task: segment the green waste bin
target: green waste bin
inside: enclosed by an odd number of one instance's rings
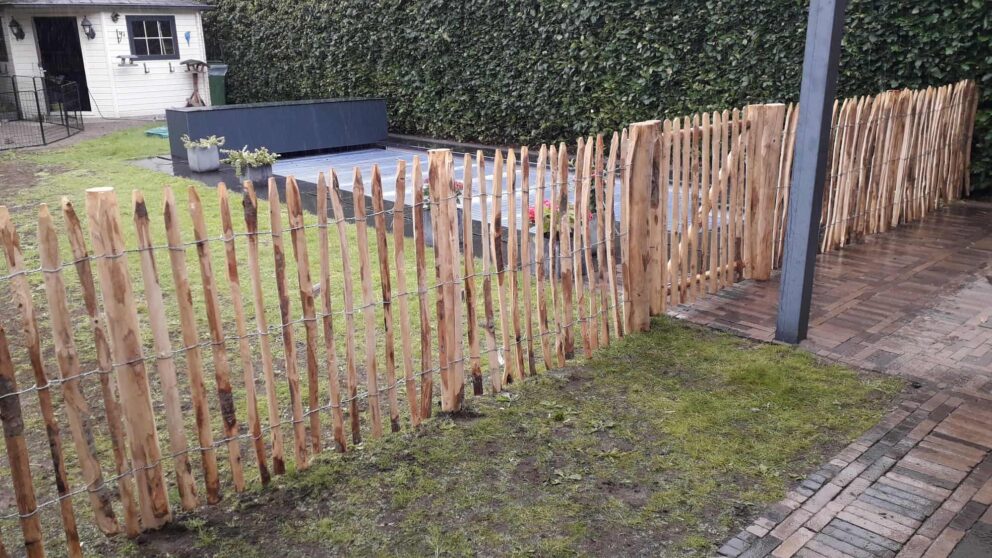
[[[208,74],[210,94],[211,105],[217,106],[226,104],[226,96],[225,77],[229,67],[225,64],[219,63],[210,63],[208,70]]]

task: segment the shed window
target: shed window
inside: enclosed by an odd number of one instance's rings
[[[138,60],[155,60],[178,59],[179,55],[174,16],[126,16],[130,37],[131,54]]]

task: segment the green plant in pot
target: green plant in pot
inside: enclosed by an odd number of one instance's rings
[[[266,181],[272,174],[272,166],[281,155],[269,151],[265,146],[251,151],[246,146],[239,150],[222,150],[226,157],[221,161],[232,166],[237,176],[256,182]]]
[[[190,168],[194,172],[212,172],[217,170],[220,165],[220,161],[219,148],[225,144],[225,138],[214,135],[204,138],[193,140],[186,134],[180,137],[182,142],[187,151],[187,158]]]

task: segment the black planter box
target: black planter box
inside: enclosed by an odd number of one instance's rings
[[[187,133],[193,140],[214,135],[226,137],[225,149],[255,149],[263,146],[276,153],[289,154],[328,151],[377,144],[387,139],[386,100],[379,98],[366,99],[330,99],[182,108],[166,110],[171,156],[175,159],[185,160],[187,155],[180,138]]]

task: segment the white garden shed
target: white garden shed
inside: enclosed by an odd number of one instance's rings
[[[79,111],[83,117],[113,118],[139,116],[164,116],[164,109],[210,103],[205,61],[206,57],[201,15],[209,6],[194,0],[0,0],[0,94],[33,83],[50,90],[58,84],[76,82],[79,95]]]

